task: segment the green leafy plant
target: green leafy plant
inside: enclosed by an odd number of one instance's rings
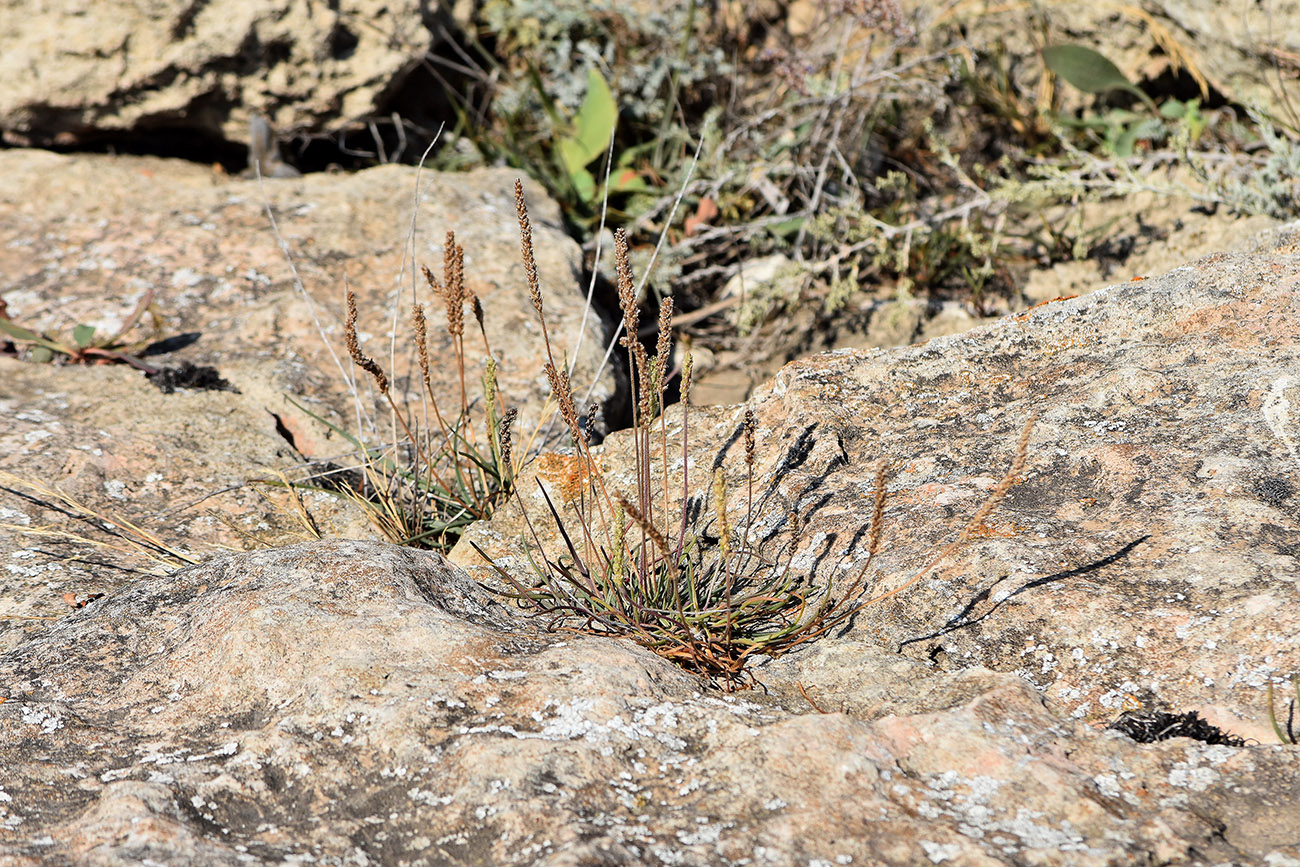
[[[133,311],[116,331],[110,334],[101,334],[95,326],[81,323],[73,328],[70,340],[63,340],[24,327],[12,321],[8,314],[4,302],[0,300],[0,331],[13,345],[13,352],[33,362],[48,363],[60,358],[69,363],[125,363],[149,373],[157,372],[155,368],[137,357],[140,352],[156,341],[161,325],[159,317],[153,313],[153,334],[143,339],[127,340],[125,336],[139,324],[146,313],[150,313],[155,294],[154,290],[148,290],[142,296]]]
[[[1101,134],[1105,151],[1120,157],[1131,156],[1139,141],[1161,142],[1169,136],[1172,123],[1182,123],[1188,128],[1191,140],[1195,141],[1205,129],[1206,122],[1200,111],[1200,99],[1192,99],[1185,101],[1170,99],[1158,106],[1147,93],[1127,78],[1112,61],[1093,49],[1078,44],[1062,44],[1045,47],[1041,52],[1046,67],[1079,90],[1093,94],[1123,91],[1136,97],[1146,110],[1142,113],[1114,107],[1101,114],[1091,114],[1079,119],[1059,117],[1061,124],[1090,130]]]
[[[552,357],[532,250],[531,229],[521,187],[515,186],[524,260],[531,295],[547,345],[546,373],[560,414],[576,450],[577,471],[558,500],[538,481],[548,514],[559,536],[560,553],[548,552],[519,497],[530,537],[523,540],[534,574],[532,583],[518,579],[475,546],[526,610],[547,619],[549,627],[628,638],[729,691],[752,684],[751,664],[761,656],[778,656],[829,633],[866,605],[900,593],[965,544],[1005,494],[1024,464],[1032,419],[1022,435],[1013,467],[959,537],[903,586],[871,598],[866,594],[871,563],[881,545],[886,494],[886,470],[883,463],[876,472],[866,561],[853,578],[836,586],[818,586],[790,566],[800,539],[800,516],[790,515],[788,540],[775,550],[754,540],[755,418],[752,410],[746,412],[741,432],[744,450],[744,504],[734,508],[721,464],[715,467],[703,492],[691,474],[690,417],[691,360],[687,354],[681,373],[681,432],[671,431],[664,409],[669,373],[672,296],[665,297],[659,311],[659,335],[653,357],[639,340],[639,314],[625,233],[615,234],[617,285],[634,409],[631,432],[636,491],[629,496],[606,477],[582,423],[566,369]],[[680,482],[671,482],[673,457],[680,458]]]
[[[613,138],[617,122],[618,108],[607,82],[599,70],[593,68],[588,71],[587,92],[577,114],[569,124],[566,133],[556,141],[555,152],[572,190],[582,204],[590,209],[604,193],[589,167],[606,154]],[[622,153],[610,177],[609,190],[610,195],[647,190],[646,182],[628,165],[636,157],[636,150],[627,150]]]

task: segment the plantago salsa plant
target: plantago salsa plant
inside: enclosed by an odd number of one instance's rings
[[[749,665],[760,656],[777,656],[824,635],[843,624],[864,606],[902,591],[969,540],[977,527],[1001,500],[1023,466],[1031,422],[1022,435],[1013,467],[959,537],[905,585],[873,598],[866,596],[868,571],[881,543],[886,494],[885,464],[876,471],[866,563],[842,587],[818,586],[790,568],[799,539],[799,517],[791,516],[791,538],[774,552],[753,541],[756,418],[747,409],[742,426],[745,470],[744,522],[733,529],[727,484],[720,467],[715,468],[702,496],[694,491],[690,457],[690,355],[681,369],[681,431],[671,435],[663,410],[669,373],[671,296],[660,305],[658,339],[653,357],[638,339],[639,315],[625,234],[618,232],[615,247],[617,285],[632,394],[635,491],[628,495],[603,474],[580,416],[566,368],[552,357],[534,259],[530,223],[520,184],[515,191],[521,234],[521,249],[530,293],[548,347],[545,373],[580,464],[578,492],[557,502],[539,480],[540,489],[564,551],[547,552],[520,499],[531,539],[523,540],[535,575],[527,585],[475,548],[510,587],[509,593],[528,611],[548,618],[550,627],[629,638],[728,691],[747,687],[754,681]],[[669,459],[679,453],[682,465],[680,484],[671,485]]]
[[[346,347],[354,364],[368,373],[389,411],[392,432],[387,446],[376,447],[296,403],[298,408],[346,439],[360,454],[359,478],[351,484],[339,482],[335,474],[317,474],[335,489],[354,499],[385,538],[397,544],[447,550],[471,522],[487,518],[508,493],[519,470],[511,444],[511,429],[516,413],[506,409],[497,381],[497,365],[485,332],[482,304],[464,285],[464,249],[456,243],[454,233],[448,232],[444,250],[443,278],[439,280],[426,266],[422,269],[427,285],[444,302],[446,327],[450,335],[458,374],[459,402],[454,414],[443,411],[436,398],[431,377],[426,318],[422,304],[414,304],[411,324],[420,371],[420,405],[414,408],[394,398],[391,379],[380,364],[362,350],[356,329],[357,311],[355,295],[347,292]],[[464,337],[464,307],[469,303],[481,334],[485,362],[480,400],[471,400],[466,375],[467,354]]]

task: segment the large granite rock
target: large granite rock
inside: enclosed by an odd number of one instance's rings
[[[343,346],[343,286],[358,294],[364,349],[381,360],[402,392],[415,365],[408,317],[413,290],[429,310],[434,382],[444,406],[458,406],[459,384],[439,301],[413,273],[412,260],[441,274],[445,233],[453,229],[465,250],[467,286],[481,298],[506,400],[528,418],[540,418],[547,390],[538,331],[521,266],[511,171],[487,170],[452,176],[389,165],[349,176],[318,175],[291,181],[238,181],[186,163],[143,158],[77,157],[15,150],[0,152],[0,295],[15,322],[68,337],[78,322],[115,330],[147,290],[155,290],[162,337],[196,340],[145,360],[154,365],[211,364],[239,392],[183,390],[164,395],[133,368],[43,365],[0,357],[0,471],[55,485],[102,514],[132,519],[193,554],[302,540],[306,530],[293,503],[247,481],[302,476],[300,454],[343,462],[349,447],[289,399],[355,432],[356,407],[344,375],[357,376]],[[0,490],[0,546],[9,573],[0,586],[0,617],[42,618],[67,612],[61,596],[102,593],[120,583],[120,575],[84,564],[95,552],[13,530],[47,526],[94,535],[64,515]],[[605,337],[598,315],[584,316],[580,249],[562,230],[558,207],[528,182],[539,270],[557,353],[576,361],[575,380],[603,401],[615,393],[611,370],[597,376]],[[306,495],[326,535],[374,536],[357,514],[330,495]],[[484,359],[472,316],[466,310],[470,397],[478,394]],[[300,292],[264,209],[263,190],[306,292]],[[360,375],[362,407],[373,418],[388,419],[366,376]],[[372,442],[388,442],[387,422],[368,432]],[[41,620],[4,620],[7,627],[40,625]],[[396,320],[395,356],[388,351]]]
[[[875,461],[893,462],[886,540],[872,592],[898,586],[956,531],[1008,466],[1023,419],[1040,413],[1023,475],[969,548],[906,592],[862,612],[847,630],[755,669],[763,689],[726,695],[630,642],[550,633],[436,555],[365,542],[325,542],[225,557],[113,591],[0,655],[0,747],[7,761],[0,803],[0,855],[9,862],[154,863],[881,864],[1286,864],[1300,858],[1297,747],[1277,743],[1267,723],[1264,685],[1300,670],[1296,404],[1300,399],[1300,249],[1285,240],[1272,254],[1210,257],[1159,278],[1127,283],[914,348],[832,353],[792,364],[756,397],[761,500],[755,522],[768,530],[794,506],[808,525],[795,565],[830,580],[859,561]],[[1202,714],[1246,743],[1216,746],[1184,737],[1143,745],[1104,727],[1126,707]],[[694,412],[695,466],[708,466],[734,442],[737,410]],[[509,510],[472,533],[510,568],[524,570]],[[627,437],[612,436],[602,457],[616,485],[628,484]]]
[[[1182,739],[1146,746],[1086,726],[1019,677],[974,666],[955,674],[865,647],[851,655],[862,683],[883,685],[925,706],[895,716],[818,711],[775,694],[711,695],[694,677],[627,642],[542,634],[436,555],[378,544],[334,542],[221,558],[160,580],[142,581],[88,606],[0,659],[0,744],[7,761],[0,805],[0,855],[7,863],[644,864],[954,864],[1283,863],[1297,855],[1294,748],[1210,746]]]
[[[355,0],[340,4],[242,2],[238,0],[197,4],[163,4],[131,0],[91,4],[67,0],[36,4],[3,0],[0,11],[0,134],[7,143],[32,146],[71,145],[113,132],[168,132],[245,141],[249,111],[269,112],[278,123],[305,128],[371,113],[435,43],[423,17],[430,4],[411,1]]]
[[[1300,248],[1284,232],[1272,253],[1209,256],[1163,276],[1120,284],[1080,298],[1049,303],[958,335],[896,350],[843,350],[790,363],[751,400],[758,424],[754,533],[781,543],[786,516],[797,509],[805,527],[794,562],[824,581],[855,573],[864,558],[875,468],[882,459],[892,465],[883,552],[877,559],[873,594],[905,582],[959,531],[1011,464],[1020,430],[1030,415],[1039,414],[1022,476],[967,550],[907,591],[862,612],[847,637],[952,672],[979,665],[1020,676],[1074,718],[1100,726],[1133,705],[1197,711],[1224,728],[1264,740],[1271,739],[1264,688],[1300,671],[1300,337]],[[828,705],[868,713],[889,706],[829,642],[771,666],[821,690]],[[743,491],[739,408],[691,410],[692,471],[698,482],[721,459],[733,491]],[[494,580],[468,541],[523,572],[519,503],[474,529],[451,556],[484,581]],[[614,486],[634,491],[629,437],[608,439],[603,458]],[[521,500],[545,541],[552,531],[536,482],[524,480]],[[537,476],[554,491],[564,475],[543,464]],[[669,443],[680,437],[681,413],[670,412]],[[733,527],[744,519],[743,497],[732,495]]]

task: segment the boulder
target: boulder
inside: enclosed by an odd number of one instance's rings
[[[375,112],[383,99],[435,44],[423,17],[428,3],[365,0],[321,7],[299,2],[255,3],[236,0],[198,5],[125,2],[87,4],[65,0],[35,5],[3,0],[0,16],[7,23],[0,31],[0,135],[6,143],[27,146],[76,145],[114,134],[171,132],[184,141],[219,136],[231,141],[245,141],[251,111],[270,114],[277,125],[310,129]]]
[[[895,706],[836,645],[842,639],[900,654],[929,669],[959,672],[979,666],[1021,678],[1067,716],[1101,728],[1129,709],[1193,712],[1240,736],[1273,742],[1266,690],[1300,672],[1300,578],[1296,542],[1300,535],[1300,378],[1300,250],[1293,227],[1266,253],[1208,256],[1162,276],[1114,285],[1084,297],[1048,303],[963,333],[896,350],[841,350],[790,363],[750,401],[758,425],[751,538],[776,556],[789,541],[788,514],[798,513],[803,530],[790,561],[820,585],[843,586],[864,567],[876,467],[890,467],[883,547],[868,573],[869,595],[884,594],[908,582],[959,533],[1012,464],[1020,431],[1036,415],[1026,463],[1001,508],[975,529],[973,541],[908,589],[860,612],[846,635],[758,668],[758,677],[773,691],[813,687],[821,706],[867,716]],[[561,549],[538,481],[568,517],[564,467],[541,463],[512,506],[472,529],[451,555],[484,583],[497,580],[471,542],[518,576],[531,576],[526,548]],[[746,476],[740,438],[743,406],[689,412],[690,471],[709,520],[708,475],[718,465],[728,473],[732,527],[744,527]],[[597,451],[610,489],[635,492],[633,439],[619,433]],[[684,415],[676,407],[667,415],[667,442],[679,442]],[[672,446],[670,490],[678,490],[682,459]]]
[[[198,863],[783,864],[1023,863],[1089,865],[1128,862],[1284,863],[1297,855],[1294,748],[1210,746],[1183,738],[1144,746],[1072,719],[1019,676],[971,666],[959,675],[866,648],[849,654],[863,683],[881,684],[928,707],[879,716],[785,701],[780,695],[712,693],[692,676],[626,641],[544,633],[435,554],[364,542],[325,542],[223,557],[158,580],[141,581],[93,603],[0,658],[0,741],[7,761],[0,802],[0,855],[9,863]]]
[[[70,340],[74,326],[87,323],[111,334],[151,290],[161,344],[142,359],[150,366],[209,365],[236,390],[162,392],[131,366],[42,365],[0,356],[0,471],[55,486],[114,523],[132,520],[189,556],[300,540],[312,532],[294,501],[249,481],[305,477],[304,458],[352,464],[351,448],[310,412],[355,433],[359,411],[375,422],[362,431],[372,445],[389,442],[388,415],[372,384],[348,359],[343,337],[344,287],[358,295],[360,342],[388,369],[400,401],[419,383],[409,317],[413,293],[427,308],[434,389],[449,414],[458,406],[460,385],[442,305],[412,268],[425,263],[440,276],[447,230],[464,246],[467,287],[481,299],[506,403],[519,408],[525,433],[543,416],[547,389],[540,336],[520,261],[512,172],[488,169],[454,176],[390,165],[342,177],[326,175],[264,182],[234,179],[179,161],[0,150],[0,296],[14,322]],[[87,549],[34,539],[27,531],[44,526],[94,536],[95,532],[55,510],[0,491],[0,543],[11,577],[0,585],[0,608],[7,626],[33,627],[66,611],[65,592],[82,599],[120,584],[121,575],[84,566]],[[556,355],[575,361],[575,382],[602,402],[615,394],[614,374],[600,368],[605,332],[597,314],[584,314],[581,250],[563,231],[558,207],[527,181],[540,277]],[[306,504],[324,534],[376,538],[359,514],[333,495],[307,493]],[[466,308],[467,386],[471,399],[480,394],[485,357],[473,317]],[[265,210],[269,204],[289,255],[282,252]],[[42,550],[64,564],[50,567]],[[152,317],[137,332],[149,337]]]

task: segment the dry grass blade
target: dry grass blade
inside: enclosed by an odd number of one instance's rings
[[[910,579],[901,586],[868,600],[866,604],[872,604],[892,597],[914,585],[941,563],[961,550],[970,540],[977,530],[1004,498],[1023,470],[1027,457],[1028,442],[1038,418],[1036,413],[1030,417],[1022,431],[1011,467],[981,507],[969,520],[956,540],[943,548]]]
[[[1,524],[4,528],[25,534],[66,539],[124,553],[142,556],[168,571],[199,563],[200,559],[170,544],[138,524],[121,516],[95,509],[57,488],[43,482],[22,478],[0,470],[0,485],[22,496],[86,522],[101,532],[125,544],[116,545],[101,539],[51,527],[32,527],[15,524]]]

